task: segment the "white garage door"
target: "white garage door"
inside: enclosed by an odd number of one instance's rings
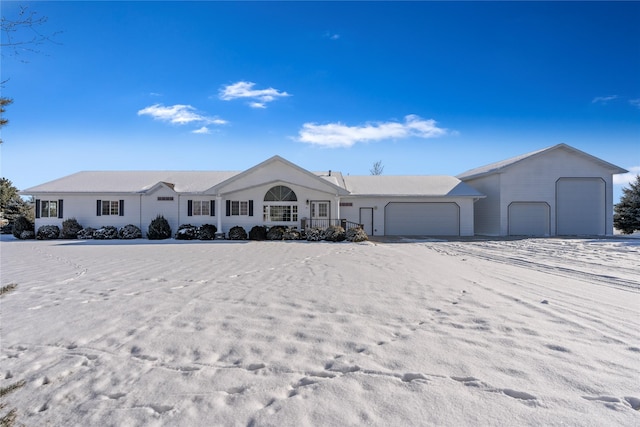
[[[455,203],[422,203],[400,202],[394,202],[388,204],[385,208],[385,235],[438,235],[442,236],[449,235],[459,235],[460,231],[459,222],[459,206]]]
[[[550,233],[550,209],[548,204],[544,202],[512,202],[508,208],[508,215],[509,235],[520,236],[518,235],[535,236],[548,236]]]
[[[605,235],[606,194],[604,180],[600,178],[561,178],[556,182],[557,226],[557,235]]]

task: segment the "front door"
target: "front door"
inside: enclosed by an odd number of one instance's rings
[[[312,226],[319,227],[326,227],[330,225],[330,201],[311,201],[311,218]]]

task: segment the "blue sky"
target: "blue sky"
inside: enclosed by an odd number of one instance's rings
[[[640,172],[640,22],[640,2],[135,2],[2,2],[2,17],[12,18],[23,4],[49,20],[38,31],[55,35],[54,42],[38,46],[39,53],[22,52],[17,56],[3,48],[2,66],[3,96],[14,98],[5,115],[11,123],[2,129],[2,174],[22,189],[81,170],[243,170],[277,154],[309,170],[338,170],[346,174],[367,176],[374,162],[381,160],[386,174],[457,174],[471,168],[563,142],[627,169]],[[621,184],[616,186],[614,202],[619,198]]]

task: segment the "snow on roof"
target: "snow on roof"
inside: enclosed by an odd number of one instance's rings
[[[159,183],[163,183],[173,188],[176,192],[185,193],[194,193],[201,192],[239,173],[230,171],[83,171],[23,190],[21,194],[42,193],[136,193],[145,192]]]
[[[534,157],[543,153],[552,151],[561,148],[576,154],[580,155],[598,163],[609,169],[611,169],[612,173],[624,173],[628,171],[589,154],[581,151],[563,143],[548,147],[500,161],[466,171],[456,176],[463,180],[475,178],[499,172],[507,168],[528,158]]]
[[[353,195],[364,195],[407,196],[456,196],[483,197],[483,194],[474,189],[453,176],[397,176],[372,175],[368,176],[343,176],[346,188]]]

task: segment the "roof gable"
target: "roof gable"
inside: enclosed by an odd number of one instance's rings
[[[276,155],[253,167],[233,176],[228,179],[213,186],[205,192],[209,194],[225,194],[270,183],[284,182],[298,185],[309,188],[341,195],[347,195],[348,193],[342,186],[338,185],[339,180],[329,176],[316,175],[292,163],[281,157]]]
[[[467,180],[498,173],[502,173],[507,169],[529,159],[547,155],[552,153],[557,150],[563,150],[572,154],[583,158],[598,165],[603,168],[607,169],[613,174],[626,173],[626,170],[575,148],[563,143],[554,146],[517,156],[476,168],[467,171],[456,176],[462,180]]]

